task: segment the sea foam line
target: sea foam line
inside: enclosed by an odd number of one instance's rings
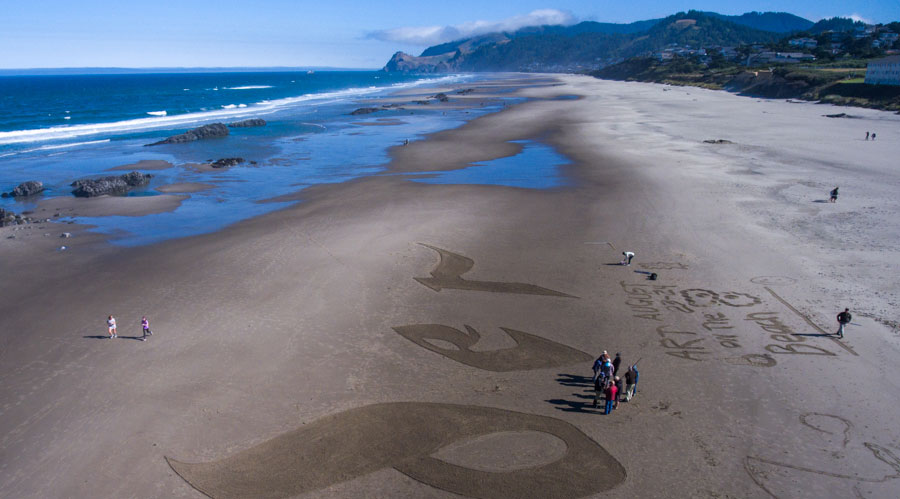
[[[19,154],[51,150],[53,150],[91,145],[110,142],[110,139],[103,139],[101,140],[69,143],[63,144],[46,145],[35,148],[11,152],[10,153],[0,154],[0,158],[4,157],[13,156]]]
[[[83,124],[45,128],[0,132],[0,145],[69,139],[93,135],[123,133],[164,128],[177,128],[217,120],[242,117],[249,115],[263,115],[272,113],[289,106],[316,101],[332,101],[369,94],[384,90],[411,88],[428,84],[438,84],[456,82],[468,77],[461,75],[449,75],[437,78],[424,78],[412,82],[398,83],[382,87],[352,88],[329,92],[308,94],[269,101],[264,101],[249,106],[165,116],[158,116],[103,123]]]
[[[259,89],[263,89],[274,88],[270,85],[246,85],[248,86],[226,87],[224,89],[231,90],[246,90]]]

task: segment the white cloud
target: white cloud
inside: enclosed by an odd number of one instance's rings
[[[859,14],[858,13],[854,13],[846,16],[844,16],[853,20],[853,21],[862,22],[866,24],[875,24],[874,22],[868,19],[863,17]]]
[[[397,43],[426,46],[438,44],[493,32],[506,31],[514,31],[527,26],[550,25],[567,25],[572,24],[576,21],[573,15],[567,12],[554,9],[539,9],[525,15],[520,15],[497,21],[489,21],[479,20],[451,26],[403,27],[376,31],[368,34],[367,38]]]

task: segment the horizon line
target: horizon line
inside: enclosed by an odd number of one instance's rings
[[[376,71],[382,69],[378,67],[367,68],[353,67],[325,66],[158,66],[138,67],[116,66],[71,66],[69,67],[42,67],[20,68],[0,68],[0,75],[29,75],[42,74],[46,75],[55,74],[98,74],[170,72],[210,72],[219,71],[224,72],[273,71],[308,71],[312,70],[323,71],[337,70],[342,71]]]

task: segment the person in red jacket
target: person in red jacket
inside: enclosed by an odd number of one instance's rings
[[[610,383],[606,390],[606,399],[605,412],[604,414],[608,415],[612,410],[617,397],[617,388],[615,383]]]

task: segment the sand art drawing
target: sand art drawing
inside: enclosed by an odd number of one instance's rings
[[[760,284],[765,286],[782,285],[788,285],[796,283],[796,279],[784,276],[758,276],[750,279],[751,283]]]
[[[867,497],[859,487],[874,487],[900,478],[900,459],[891,449],[872,442],[863,442],[862,445],[872,456],[846,455],[855,450],[857,455],[863,450],[858,445],[850,449],[852,424],[849,420],[838,416],[812,412],[800,415],[801,424],[819,433],[826,445],[825,451],[832,450],[831,455],[834,459],[834,469],[818,469],[814,467],[803,465],[803,460],[794,459],[787,462],[756,456],[746,456],[744,463],[745,469],[755,484],[773,498],[806,497],[817,492],[801,488],[801,484],[818,483],[827,488],[828,494],[834,497],[849,497],[851,492],[857,497]],[[870,475],[851,474],[846,471],[847,462],[838,461],[849,456],[854,464],[863,463],[866,469],[873,469]],[[877,496],[881,496],[886,492],[895,496],[896,488],[891,484],[893,492],[880,490],[868,491]],[[873,456],[880,464],[870,461]],[[879,477],[877,469],[883,470]],[[807,475],[818,475],[814,479]],[[887,472],[888,467],[893,473]]]
[[[642,263],[638,265],[641,268],[647,270],[686,270],[689,268],[687,265],[677,262],[648,262],[646,263]]]
[[[500,328],[516,342],[516,346],[511,348],[486,351],[474,351],[469,349],[478,342],[481,336],[474,328],[465,325],[466,333],[452,327],[438,324],[419,324],[395,327],[394,331],[420,346],[461,363],[484,370],[500,372],[537,369],[562,366],[582,362],[589,362],[593,359],[589,354],[556,342],[531,334],[503,327]],[[457,348],[443,348],[428,340],[437,340],[454,344]]]
[[[622,465],[602,447],[574,426],[559,419],[487,407],[419,402],[398,402],[369,405],[328,416],[218,461],[190,464],[166,457],[172,469],[198,491],[215,498],[285,498],[320,489],[387,468],[392,468],[424,484],[467,497],[509,499],[522,497],[577,498],[611,489],[626,480],[626,472]],[[486,436],[500,432],[537,432],[551,435],[563,441],[567,450],[553,461],[511,471],[493,472],[468,468],[432,457],[440,450],[454,443]]]
[[[794,307],[783,298],[777,294],[770,288],[764,287],[771,295],[793,312],[801,318],[809,325],[819,332],[823,336],[824,336],[854,356],[858,356],[858,354],[848,345],[839,339],[828,333],[817,325],[807,316]]]
[[[443,289],[454,289],[472,291],[481,291],[501,293],[553,296],[571,298],[578,298],[575,296],[528,283],[465,280],[461,276],[471,270],[474,266],[474,261],[462,255],[455,253],[423,243],[418,243],[439,253],[440,260],[437,266],[431,273],[431,278],[413,278],[417,281],[435,291],[439,292]]]

